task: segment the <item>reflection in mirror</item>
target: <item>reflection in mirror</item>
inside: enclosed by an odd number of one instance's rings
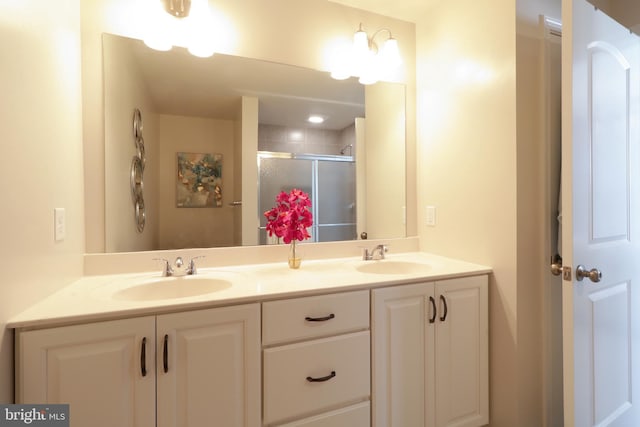
[[[105,236],[107,252],[266,244],[261,213],[272,195],[259,195],[265,187],[272,192],[302,185],[318,199],[313,206],[317,216],[314,241],[354,239],[364,231],[371,238],[404,237],[404,170],[405,124],[404,85],[381,83],[364,87],[354,79],[342,81],[331,79],[328,73],[264,61],[218,54],[206,59],[193,57],[183,48],[161,53],[147,48],[141,41],[105,34],[103,40],[105,135]],[[142,234],[132,229],[130,196],[127,192],[131,157],[131,115],[135,106],[143,112],[146,153],[145,180],[146,227]],[[222,200],[211,207],[178,207],[177,191],[199,194],[210,189],[197,173],[208,165],[193,163],[187,176],[178,175],[177,153],[210,154],[220,161],[221,178],[216,178],[216,198]],[[311,162],[309,182],[269,182],[268,168],[259,167],[260,159]],[[306,122],[310,114],[319,115],[325,122],[313,124]],[[193,159],[209,157],[182,155]]]

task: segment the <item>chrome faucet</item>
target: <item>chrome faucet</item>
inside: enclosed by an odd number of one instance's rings
[[[369,250],[365,248],[363,252],[363,260],[381,260],[385,258],[385,253],[388,252],[388,246],[386,245],[381,244],[374,247],[369,253]],[[378,253],[377,257],[376,253]]]
[[[195,259],[202,258],[204,256],[199,256],[191,259],[186,265],[181,257],[177,257],[172,266],[168,260],[163,258],[154,258],[154,260],[164,261],[163,271],[162,272],[164,277],[173,276],[178,277],[188,275],[195,275],[197,271],[195,263]]]

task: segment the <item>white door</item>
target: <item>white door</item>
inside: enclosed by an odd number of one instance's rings
[[[163,315],[157,317],[157,427],[190,427],[214,425],[229,427],[258,427],[260,423],[260,380],[261,376],[260,361],[260,304],[254,304]]]
[[[640,426],[640,336],[640,250],[638,244],[640,221],[638,202],[640,198],[639,151],[640,78],[639,69],[640,44],[636,36],[584,0],[563,0],[563,7],[563,236],[563,256],[565,266],[572,266],[572,279],[563,281],[563,327],[565,410],[565,426]],[[598,283],[586,278],[579,282],[576,272],[577,265],[584,265],[587,270],[598,269],[603,276]]]

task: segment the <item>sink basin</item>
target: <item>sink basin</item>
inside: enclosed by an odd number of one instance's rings
[[[382,274],[419,274],[428,273],[431,269],[430,265],[405,261],[383,260],[378,261],[367,261],[360,264],[355,269],[363,273]]]
[[[221,279],[196,276],[185,276],[181,277],[166,277],[147,280],[140,284],[123,288],[115,292],[112,296],[113,299],[120,300],[138,301],[153,300],[170,299],[190,297],[208,294],[231,287],[231,282]]]

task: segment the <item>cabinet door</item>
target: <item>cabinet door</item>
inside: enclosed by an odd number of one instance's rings
[[[488,424],[488,293],[486,276],[477,276],[436,282],[436,294],[438,302],[438,311],[435,342],[436,356],[435,379],[436,423],[436,427],[473,427]]]
[[[428,377],[433,370],[433,362],[434,326],[435,316],[433,299],[434,283],[427,283],[372,290],[373,321],[371,326],[373,346],[372,359],[373,368],[372,383],[373,427],[423,427],[432,423],[427,419],[434,419],[433,408],[433,399],[427,397],[433,396],[433,381],[428,381]]]
[[[151,317],[95,323],[23,332],[17,334],[17,402],[22,403],[64,403],[70,405],[70,425],[78,427],[87,426],[103,427],[124,426],[155,426],[155,319]]]
[[[157,316],[157,384],[157,426],[162,427],[196,427],[212,425],[230,427],[242,427],[259,426],[261,406],[260,391],[260,312],[258,304],[254,304]]]

